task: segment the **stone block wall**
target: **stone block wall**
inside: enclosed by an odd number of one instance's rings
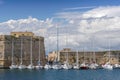
[[[39,59],[39,48],[40,50],[40,56],[41,64],[44,65],[45,63],[45,51],[44,42],[44,38],[39,36],[21,36],[17,37],[9,35],[3,35],[5,36],[1,36],[0,39],[1,39],[0,44],[0,56],[2,56],[1,58],[0,59],[0,65],[4,65],[2,66],[7,67],[11,65],[12,61],[12,42],[14,47],[13,52],[14,56],[13,54],[13,60],[15,64],[19,65],[21,62],[21,50],[22,52],[23,64],[25,65],[29,65],[30,63],[30,59],[31,49],[32,49],[32,60],[34,65],[37,65],[37,63]],[[40,49],[39,46],[39,40],[40,42]],[[22,51],[21,48],[21,43],[22,45]],[[31,48],[31,44],[32,44],[32,48]],[[1,55],[5,55],[3,56]]]

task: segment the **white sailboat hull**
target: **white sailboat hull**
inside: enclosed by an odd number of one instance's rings
[[[98,66],[98,64],[94,63],[93,63],[89,65],[89,68],[92,69],[96,69]]]
[[[75,65],[74,67],[73,65],[73,69],[80,69],[79,65]]]
[[[17,69],[19,67],[16,65],[12,65],[8,67],[11,69]]]
[[[24,65],[20,65],[19,64],[18,69],[25,69],[27,67]]]
[[[42,69],[43,67],[44,66],[38,65],[34,67],[37,69]]]
[[[44,66],[44,69],[51,69],[51,66],[47,64]]]
[[[103,69],[113,70],[113,66],[108,64],[104,64],[106,65],[102,65]]]
[[[68,64],[65,64],[61,67],[64,69],[72,69],[72,66]]]
[[[61,65],[53,65],[52,68],[55,69],[61,69],[62,68]]]
[[[114,67],[115,68],[120,68],[120,65],[119,64],[115,64]]]
[[[27,66],[28,69],[34,69],[34,66],[30,64],[30,65]]]

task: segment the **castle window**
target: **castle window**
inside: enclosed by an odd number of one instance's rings
[[[13,35],[16,36],[16,34]]]
[[[21,35],[24,36],[24,34]]]

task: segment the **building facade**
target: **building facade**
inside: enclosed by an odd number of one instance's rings
[[[34,65],[37,65],[37,63],[39,59],[41,60],[41,64],[44,65],[45,63],[45,53],[44,38],[39,36],[35,36],[34,33],[30,32],[11,32],[11,35],[0,35],[0,66],[3,67],[9,67],[14,60],[14,64],[15,64],[19,65],[21,62],[21,56],[22,58],[22,60],[24,65],[29,65],[30,63],[31,55],[32,53],[32,61]],[[40,59],[39,56],[39,51],[40,53]],[[13,57],[13,61],[12,62],[12,57]],[[22,56],[21,55],[22,52]],[[12,55],[13,53],[13,56]]]

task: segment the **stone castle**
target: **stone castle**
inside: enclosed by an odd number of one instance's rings
[[[32,50],[32,60],[34,65],[36,65],[38,61],[39,57],[38,58],[39,52],[40,50],[40,56],[41,64],[44,65],[45,63],[45,49],[44,42],[44,38],[40,36],[35,36],[34,33],[30,32],[26,32],[28,31],[24,32],[11,32],[11,34],[9,35],[0,35],[0,67],[9,67],[11,65],[12,61],[12,47],[13,49],[12,45],[12,43],[14,47],[13,51],[14,55],[13,53],[13,59],[14,63],[19,65],[20,63],[21,55],[20,57],[21,53],[21,40],[22,42],[22,51],[23,55],[22,56],[23,60],[23,64],[25,65],[29,65],[30,63],[30,54]],[[32,47],[31,49],[31,45],[32,43]]]

